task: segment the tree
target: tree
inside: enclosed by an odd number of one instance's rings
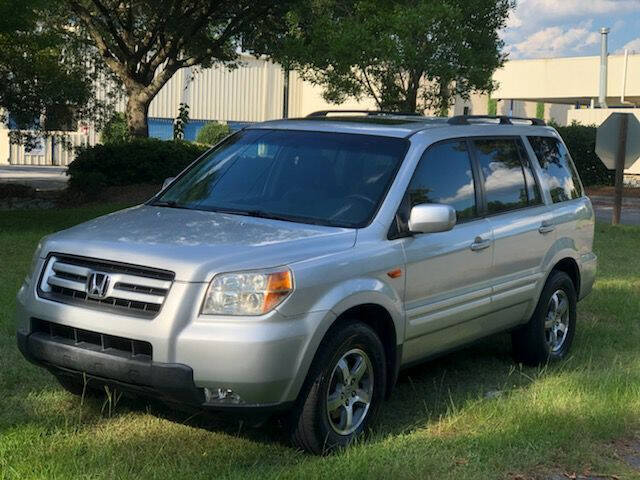
[[[215,145],[220,142],[229,135],[230,135],[231,131],[228,125],[215,122],[209,122],[202,127],[198,132],[196,138],[196,142],[208,145]]]
[[[126,120],[133,136],[148,136],[147,117],[150,102],[178,69],[194,66],[208,67],[218,62],[230,67],[236,65],[240,45],[251,51],[253,38],[266,42],[266,38],[278,31],[291,0],[193,0],[189,1],[173,0],[63,0],[69,8],[72,22],[77,21],[97,49],[100,58],[124,86],[127,95]]]
[[[504,62],[503,43],[498,33],[504,26],[513,0],[312,0],[297,8],[289,18],[289,34],[281,38],[282,46],[276,57],[288,67],[298,70],[304,78],[323,87],[325,99],[333,103],[341,103],[348,97],[371,97],[382,110],[415,112],[430,109],[445,114],[457,94],[466,99],[472,91],[490,92],[493,88],[492,73]]]
[[[9,0],[0,0],[0,106],[4,111],[2,122],[7,122],[7,112],[10,116],[13,128],[34,130],[39,133],[69,128],[80,118],[91,118],[104,110],[105,105],[92,96],[92,83],[97,73],[95,69],[87,69],[82,45],[75,42],[69,30],[61,27],[59,10],[56,2],[45,0],[24,0],[20,2]],[[20,135],[16,134],[12,141],[23,141],[28,144],[33,140],[33,135]]]

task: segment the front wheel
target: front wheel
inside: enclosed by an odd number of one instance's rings
[[[512,343],[516,360],[527,365],[535,366],[551,361],[558,360],[566,357],[570,349],[576,329],[576,314],[577,296],[575,287],[572,280],[564,271],[554,271],[546,282],[535,310],[528,324],[512,333]]]
[[[340,325],[331,330],[324,339],[312,364],[308,377],[297,404],[292,413],[291,424],[292,441],[298,447],[311,453],[320,454],[348,445],[371,425],[383,400],[386,387],[386,365],[384,348],[376,333],[369,326],[356,321]]]

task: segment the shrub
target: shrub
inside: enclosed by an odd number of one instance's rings
[[[603,164],[595,152],[596,132],[597,128],[594,126],[585,126],[574,123],[571,125],[562,127],[554,125],[559,134],[562,136],[570,152],[582,181],[585,186],[601,185],[613,185],[615,178],[614,172],[607,169]]]
[[[199,156],[206,151],[206,147],[183,141],[165,141],[149,138],[136,138],[124,143],[118,143],[79,148],[75,160],[69,165],[68,172],[70,177],[69,184],[70,189],[94,196],[105,187],[141,184],[161,184],[165,178],[175,176]]]
[[[126,142],[130,140],[130,134],[124,113],[119,112],[114,114],[106,124],[100,133],[101,137],[101,142],[104,144],[113,144]]]
[[[208,145],[214,145],[218,143],[227,136],[231,133],[231,131],[228,125],[215,122],[209,122],[202,127],[198,132],[196,139],[197,142]]]
[[[36,190],[32,187],[26,185],[20,184],[10,183],[2,184],[2,188],[0,188],[0,199],[17,198],[32,198],[36,196]]]

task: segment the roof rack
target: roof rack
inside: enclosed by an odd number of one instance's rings
[[[323,110],[314,112],[307,115],[307,117],[327,117],[331,113],[358,113],[363,114],[366,116],[407,116],[422,117],[422,115],[418,113],[412,112],[398,112],[378,110],[337,110]]]
[[[546,122],[538,118],[503,116],[477,115],[459,115],[449,118],[448,123],[451,125],[469,125],[473,123],[473,120],[499,120],[499,124],[504,125],[513,125],[512,120],[521,121],[530,121],[532,126],[546,126]]]

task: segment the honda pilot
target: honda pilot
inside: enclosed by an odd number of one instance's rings
[[[591,292],[598,262],[593,252],[594,213],[566,147],[557,132],[538,120],[463,116],[441,119],[370,112],[359,114],[319,112],[307,118],[256,123],[228,137],[189,166],[147,203],[104,216],[43,238],[35,253],[32,267],[17,296],[18,345],[25,358],[49,370],[67,390],[77,394],[106,386],[200,408],[238,412],[285,412],[294,446],[318,454],[345,446],[371,427],[400,370],[498,332],[510,331],[515,361],[533,366],[567,357],[577,328],[576,303]]]

